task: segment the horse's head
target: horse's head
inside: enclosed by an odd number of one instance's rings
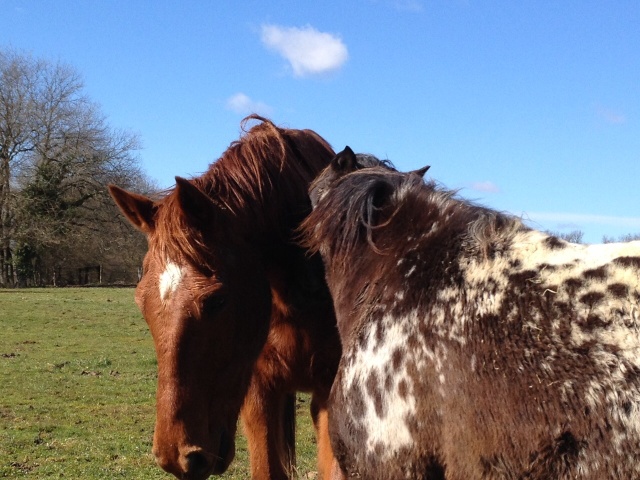
[[[130,222],[147,236],[149,249],[144,261],[144,274],[136,290],[136,301],[148,324],[154,340],[158,364],[157,413],[153,449],[158,465],[182,479],[201,479],[224,472],[233,458],[236,424],[255,361],[266,339],[271,306],[270,288],[260,262],[239,231],[231,213],[221,205],[215,203],[189,181],[177,178],[176,188],[159,203],[110,185],[111,195]]]
[[[349,146],[346,146],[343,151],[339,152],[332,160],[330,164],[317,176],[311,185],[309,191],[309,195],[313,208],[323,198],[336,181],[348,174],[364,168],[375,167],[382,167],[390,170],[395,171],[393,164],[387,160],[381,160],[372,155],[364,154],[355,154]],[[430,167],[426,166],[424,167],[408,173],[413,174],[423,177]]]
[[[354,248],[364,241],[377,254],[382,253],[374,239],[374,234],[393,215],[394,207],[391,197],[402,183],[423,183],[422,179],[429,166],[406,173],[399,173],[389,161],[365,154],[355,154],[349,146],[339,152],[310,185],[309,193],[314,211],[300,225],[301,242],[309,251],[321,253],[325,264],[327,282],[332,293],[335,310],[338,317],[338,328],[344,345],[352,329],[352,320],[349,312],[353,312],[353,304],[361,303],[360,292],[352,288],[353,284],[340,283],[346,278],[344,271],[358,265],[363,269],[362,279],[370,278],[377,273],[369,270],[375,263],[363,261],[363,249]]]

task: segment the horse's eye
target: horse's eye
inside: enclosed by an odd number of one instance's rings
[[[214,313],[224,306],[226,302],[226,296],[220,293],[216,293],[206,298],[203,302],[203,311],[210,314]]]

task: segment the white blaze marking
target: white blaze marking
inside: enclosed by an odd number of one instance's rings
[[[165,271],[159,276],[159,286],[160,296],[162,300],[166,300],[168,296],[176,290],[180,284],[183,274],[182,268],[178,265],[172,262],[168,262]]]

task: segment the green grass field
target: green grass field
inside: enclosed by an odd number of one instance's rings
[[[131,479],[173,479],[156,466],[151,454],[155,406],[156,361],[150,334],[133,301],[133,289],[85,288],[0,290],[0,478]],[[315,467],[315,440],[308,413],[308,397],[300,396],[298,403],[299,414],[297,443],[299,478],[313,478]],[[238,435],[236,457],[224,479],[249,479],[248,458],[244,439]]]

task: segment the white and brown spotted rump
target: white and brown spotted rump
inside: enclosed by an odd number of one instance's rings
[[[343,344],[343,355],[330,400],[330,431],[333,447],[347,476],[374,479],[640,479],[640,242],[598,245],[574,245],[524,226],[519,220],[460,199],[413,174],[402,174],[382,168],[368,168],[337,174],[329,166],[325,174],[332,178],[304,226],[308,246],[322,253]]]

